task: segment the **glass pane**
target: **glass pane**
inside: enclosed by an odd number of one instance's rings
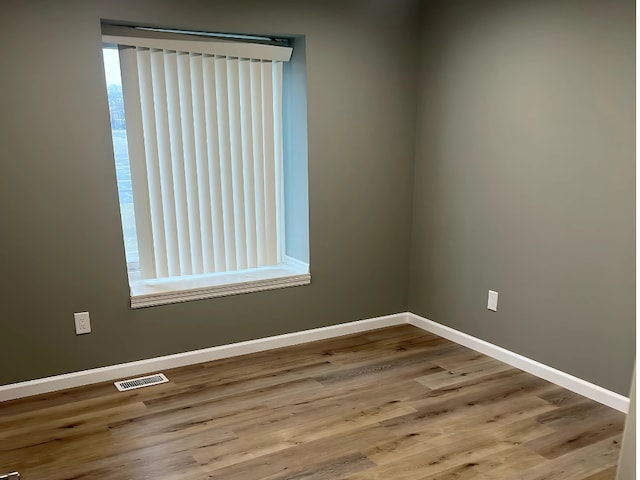
[[[114,48],[104,48],[103,52],[112,134],[120,206],[127,263],[131,274],[139,270],[139,260],[131,179],[126,132],[120,68],[118,50]]]

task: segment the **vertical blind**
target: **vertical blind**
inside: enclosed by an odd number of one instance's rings
[[[283,249],[283,201],[282,94],[283,60],[235,57],[191,51],[119,44],[127,134],[141,274],[146,279],[232,271],[274,265],[281,262]]]

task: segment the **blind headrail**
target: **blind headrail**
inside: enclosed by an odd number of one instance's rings
[[[103,43],[109,45],[123,45],[135,47],[153,48],[222,56],[277,61],[289,61],[292,53],[292,47],[264,43],[265,37],[241,36],[231,37],[226,34],[206,34],[202,32],[181,32],[176,30],[156,29],[145,27],[129,27],[106,24],[102,24]]]

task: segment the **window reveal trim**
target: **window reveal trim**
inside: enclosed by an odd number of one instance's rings
[[[247,270],[214,274],[177,277],[162,279],[140,280],[131,284],[131,308],[135,309],[161,305],[247,293],[297,286],[309,285],[311,281],[308,264],[287,256],[285,262],[278,265]]]

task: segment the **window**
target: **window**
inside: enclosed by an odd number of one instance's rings
[[[285,46],[214,39],[199,35],[104,25],[103,30],[104,58],[123,231],[131,294],[132,308],[305,284],[310,282],[308,263],[288,256],[285,243],[285,196],[283,110],[283,64],[290,59],[292,48]]]

